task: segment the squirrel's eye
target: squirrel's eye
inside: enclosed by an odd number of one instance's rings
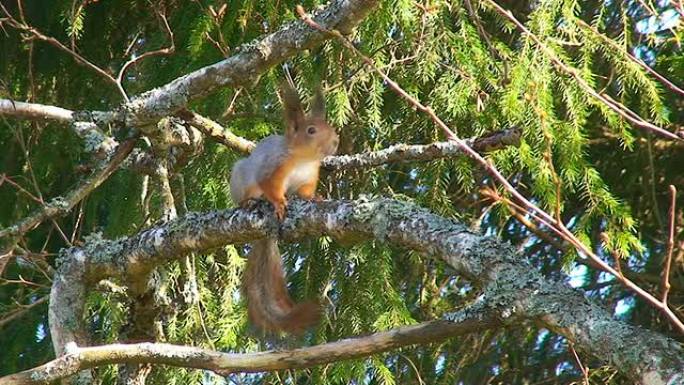
[[[309,126],[307,129],[307,133],[310,135],[312,135],[316,133],[316,127],[314,126]]]

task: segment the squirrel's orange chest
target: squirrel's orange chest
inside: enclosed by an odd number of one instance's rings
[[[300,162],[291,166],[286,174],[284,182],[285,188],[288,192],[293,192],[303,185],[316,181],[318,177],[320,162],[316,160],[305,162]]]

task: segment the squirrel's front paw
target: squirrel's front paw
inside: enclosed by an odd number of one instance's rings
[[[275,214],[278,219],[278,220],[283,221],[285,217],[286,208],[286,204],[284,203],[276,203],[275,205],[274,203],[274,208]]]
[[[245,200],[240,203],[240,208],[250,210],[254,209],[258,204],[259,204],[260,200],[256,198],[251,198]]]

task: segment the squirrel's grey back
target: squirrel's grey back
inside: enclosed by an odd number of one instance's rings
[[[230,182],[231,194],[234,203],[239,204],[244,194],[247,187],[267,178],[283,160],[287,156],[288,148],[285,137],[281,135],[272,135],[262,139],[249,156],[236,162],[232,169]]]

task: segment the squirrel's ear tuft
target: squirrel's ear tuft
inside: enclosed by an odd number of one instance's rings
[[[314,94],[311,101],[311,107],[310,115],[317,117],[324,119],[326,118],[326,104],[325,99],[322,88],[319,84],[314,90]]]
[[[280,95],[283,103],[284,117],[287,129],[287,132],[293,132],[298,126],[303,124],[304,118],[304,112],[297,92],[286,80],[280,83]]]

